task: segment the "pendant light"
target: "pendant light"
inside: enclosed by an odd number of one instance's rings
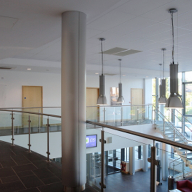
[[[119,90],[119,96],[117,100],[117,103],[124,103],[124,99],[122,95],[122,89],[121,76],[121,59],[117,59],[120,61],[120,77]]]
[[[166,96],[166,89],[165,84],[166,86],[166,80],[164,76],[164,51],[167,49],[163,48],[161,49],[163,52],[163,78],[161,79],[160,92],[160,97],[158,101],[159,101],[159,104],[166,104],[167,101]]]
[[[99,78],[99,96],[97,102],[98,105],[105,105],[107,104],[107,100],[105,94],[105,76],[103,74],[103,47],[102,42],[106,39],[102,38],[99,38],[99,39],[101,42],[101,47],[102,63],[102,73]]]
[[[173,42],[172,51],[172,63],[170,65],[170,96],[166,103],[166,107],[175,109],[176,108],[183,108],[182,102],[181,101],[181,97],[178,93],[178,64],[175,64],[174,61],[174,32],[173,17],[173,13],[176,13],[177,11],[177,9],[173,8],[171,9],[169,9],[169,13],[171,13],[172,29],[172,38]]]

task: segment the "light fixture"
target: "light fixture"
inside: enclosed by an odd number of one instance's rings
[[[173,42],[172,51],[172,63],[170,65],[170,96],[166,103],[166,106],[164,107],[173,108],[183,108],[182,102],[181,101],[181,97],[178,93],[178,64],[175,64],[174,61],[174,32],[173,17],[173,13],[176,13],[177,11],[177,9],[173,8],[171,9],[169,9],[169,13],[171,13],[172,29],[172,38]]]
[[[161,80],[161,85],[158,87],[160,87],[159,92],[160,90],[160,96],[159,101],[158,99],[159,104],[166,104],[167,100],[166,95],[166,89],[165,84],[166,86],[166,80],[164,76],[164,51],[167,49],[163,48],[161,49],[163,52],[163,78]]]
[[[27,68],[27,70],[31,70],[31,68]]]
[[[119,96],[117,100],[117,103],[123,103],[124,101],[124,99],[122,95],[122,89],[121,76],[121,59],[118,59],[120,63],[120,77],[119,90]]]
[[[97,75],[100,73],[95,73]]]
[[[98,105],[105,105],[107,104],[107,100],[105,94],[105,76],[103,74],[103,49],[102,42],[106,39],[102,38],[99,38],[99,39],[101,42],[101,47],[102,63],[102,73],[99,78],[99,96],[97,102]]]

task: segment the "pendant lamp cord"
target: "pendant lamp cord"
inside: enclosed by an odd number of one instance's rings
[[[171,13],[172,27],[172,39],[173,43],[172,50],[172,59],[174,65],[174,31],[173,18],[173,12]]]
[[[101,42],[101,48],[102,60],[102,76],[103,74],[103,50],[102,39]]]
[[[163,80],[164,78],[164,49],[163,51]]]
[[[118,59],[120,63],[119,67],[120,66],[120,68],[119,68],[120,70],[120,84],[121,82],[121,59]]]

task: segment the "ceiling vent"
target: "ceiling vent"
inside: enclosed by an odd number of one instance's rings
[[[9,70],[13,68],[7,67],[0,67],[0,70]]]
[[[124,51],[128,50],[127,49],[116,47],[111,49],[110,49],[103,52],[105,54],[113,54],[111,55]]]
[[[132,49],[128,49],[130,50],[123,48],[116,47],[111,49],[110,49],[103,52],[103,54],[106,54],[120,56],[125,56],[133,54],[140,52],[142,51]]]

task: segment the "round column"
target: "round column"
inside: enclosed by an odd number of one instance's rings
[[[129,147],[129,171],[130,175],[135,175],[135,147]]]
[[[84,190],[86,181],[86,144],[85,121],[85,109],[86,105],[85,98],[85,51],[86,27],[86,16],[84,13],[76,11],[67,11],[62,14],[62,35],[61,33],[62,41],[61,46],[62,50],[61,52],[62,56],[61,71],[61,99],[62,141],[62,178],[65,192],[73,192],[80,191]]]

